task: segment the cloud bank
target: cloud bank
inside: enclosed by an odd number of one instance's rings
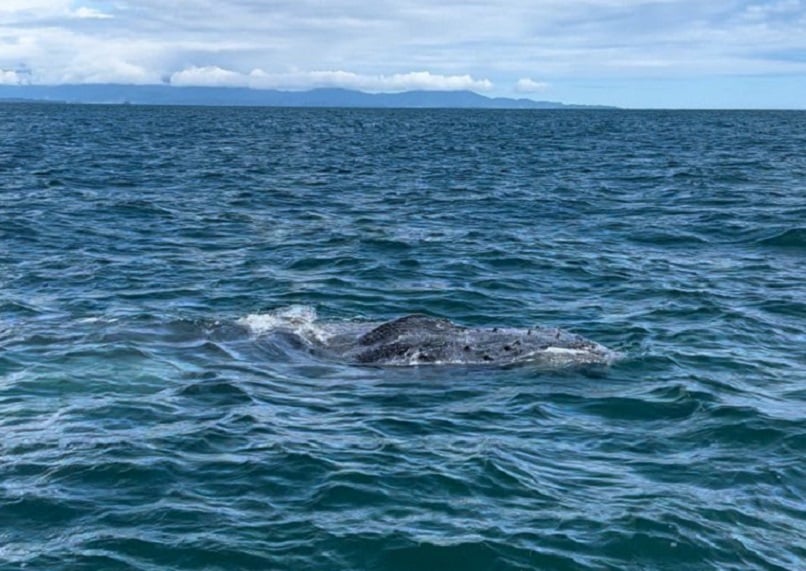
[[[463,90],[486,91],[492,89],[493,85],[488,79],[475,79],[468,75],[455,75],[451,76],[432,74],[426,71],[384,75],[366,75],[343,71],[321,71],[278,73],[269,73],[257,68],[245,74],[215,66],[206,67],[192,67],[170,74],[169,83],[178,86],[205,86],[248,87],[258,89],[274,89],[301,90],[320,87],[333,87],[346,88],[371,92],[392,92],[412,90]]]

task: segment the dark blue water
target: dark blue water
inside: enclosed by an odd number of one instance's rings
[[[322,110],[10,105],[0,106],[0,569],[467,569],[735,569],[803,569],[806,559],[806,112],[707,112]],[[381,320],[418,311],[473,326],[560,326],[622,352],[623,358],[604,371],[518,367],[361,367],[324,359],[272,332],[278,323],[314,334],[323,324]]]

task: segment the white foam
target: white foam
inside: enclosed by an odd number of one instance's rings
[[[85,318],[78,319],[78,323],[84,324],[103,323],[114,323],[118,321],[118,318],[91,317],[87,317]]]
[[[246,327],[255,335],[263,335],[281,330],[290,331],[306,339],[324,342],[327,337],[326,332],[316,324],[318,317],[315,309],[311,306],[299,305],[287,306],[267,313],[251,314],[239,319],[237,323]]]
[[[544,349],[544,353],[549,353],[567,355],[575,355],[586,354],[590,351],[571,348],[558,347],[554,346],[551,346]]]

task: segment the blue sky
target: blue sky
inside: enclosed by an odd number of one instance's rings
[[[188,0],[172,2],[161,0],[1,0],[0,5],[0,84],[114,83],[243,86],[256,88],[299,89],[336,86],[377,92],[416,89],[470,89],[486,95],[632,107],[701,108],[806,108],[806,0],[506,0]]]

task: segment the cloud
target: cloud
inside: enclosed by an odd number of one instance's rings
[[[214,66],[195,67],[194,66],[172,74],[169,79],[169,83],[176,86],[243,87],[248,86],[248,76]]]
[[[71,3],[69,0],[4,0],[0,5],[0,14],[17,15],[23,13],[39,14],[41,16],[49,16],[54,13],[65,12]]]
[[[0,25],[0,69],[26,70],[24,79],[29,84],[111,83],[155,84],[161,82],[162,49],[151,41],[138,38],[96,36],[61,27],[50,26],[32,30],[26,29],[12,38],[3,35]]]
[[[475,79],[468,75],[447,75],[433,74],[426,71],[402,73],[387,75],[368,75],[339,70],[331,71],[300,71],[284,73],[269,73],[257,68],[247,74],[241,73],[215,66],[191,67],[172,74],[169,80],[170,84],[178,86],[211,86],[248,87],[258,89],[271,89],[300,90],[323,87],[334,87],[361,90],[371,92],[389,92],[413,90],[463,90],[488,91],[493,88],[493,83],[486,79]]]
[[[518,93],[537,93],[546,91],[549,87],[549,83],[536,81],[529,78],[520,78],[515,85],[515,91]]]
[[[110,14],[105,13],[96,9],[82,6],[72,11],[71,14],[74,17],[80,19],[111,19],[115,17]]]
[[[752,21],[766,21],[771,19],[784,18],[796,18],[803,15],[804,8],[802,0],[780,0],[771,2],[751,4],[745,7],[741,16]]]
[[[19,85],[23,83],[22,79],[19,74],[15,71],[11,70],[6,70],[0,69],[0,85]]]

